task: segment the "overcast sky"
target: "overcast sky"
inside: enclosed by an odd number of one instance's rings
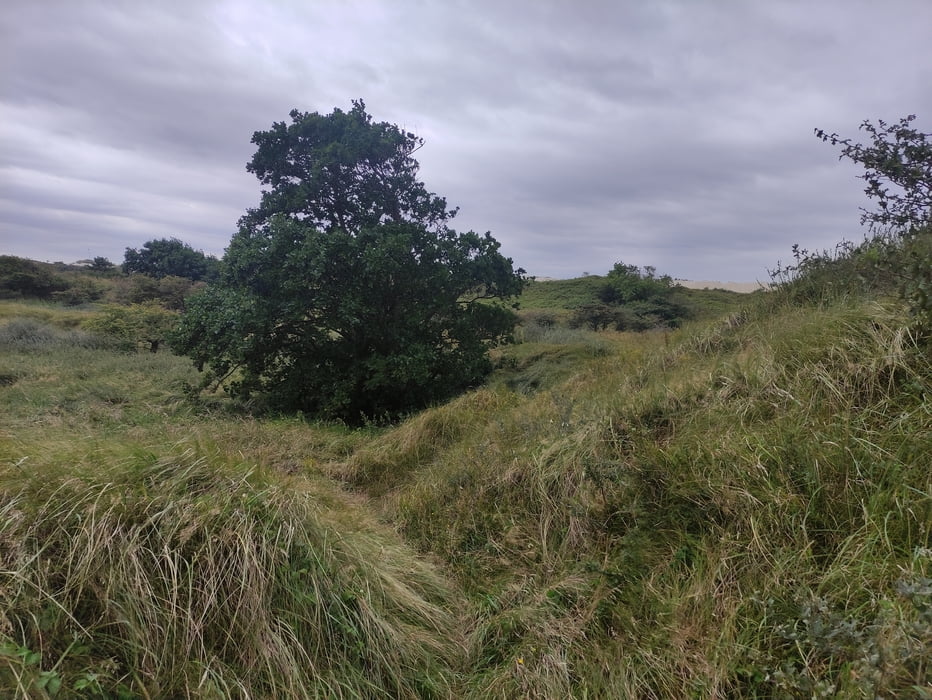
[[[3,0],[0,21],[0,253],[66,263],[100,255],[122,263],[124,251],[154,238],[177,237],[210,254],[222,256],[241,214],[259,201],[259,183],[246,169],[253,133],[287,119],[290,109],[326,113],[362,97],[375,120],[396,123],[427,139],[417,156],[426,187],[460,208],[454,227],[493,232],[507,255],[533,275],[556,277],[606,273],[616,261],[650,266],[680,279],[762,280],[797,241],[808,248],[831,247],[842,238],[861,240],[858,206],[867,206],[858,169],[812,135],[815,126],[856,138],[863,119],[894,121],[913,112],[922,131],[932,131],[932,0],[633,0],[317,1]]]

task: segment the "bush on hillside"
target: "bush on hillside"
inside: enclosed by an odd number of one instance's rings
[[[601,301],[610,304],[625,304],[638,301],[646,301],[658,298],[666,298],[675,287],[673,279],[669,275],[656,276],[656,268],[649,266],[643,268],[633,265],[629,265],[619,261],[607,275],[599,294]]]
[[[568,321],[570,329],[587,328],[593,331],[600,331],[623,322],[621,308],[603,303],[593,303],[582,305],[576,308]]]
[[[140,345],[145,347],[154,354],[177,323],[178,314],[168,310],[155,303],[133,304],[128,306],[114,305],[107,305],[83,325],[89,331],[116,339],[125,350],[135,351]]]
[[[107,287],[94,277],[87,275],[79,275],[66,278],[67,287],[52,294],[54,300],[69,306],[76,306],[100,300],[105,294]]]
[[[0,257],[0,298],[31,298],[46,299],[50,298],[56,293],[67,289],[68,284],[60,275],[56,274],[51,266],[15,256],[4,255]]]
[[[677,327],[691,315],[691,309],[677,298],[678,286],[669,275],[657,275],[655,267],[650,266],[640,267],[617,262],[607,276],[599,292],[599,298],[602,302],[615,308],[615,317],[611,322],[617,330],[644,331],[652,328]]]
[[[893,125],[879,119],[876,125],[866,120],[859,127],[871,137],[867,146],[817,128],[814,134],[823,141],[842,146],[841,158],[846,158],[863,166],[866,172],[860,176],[867,184],[864,192],[878,203],[878,209],[873,211],[863,210],[861,222],[869,225],[876,236],[863,247],[853,251],[846,251],[848,257],[859,257],[858,263],[869,265],[871,276],[889,277],[895,280],[898,292],[907,303],[916,320],[917,326],[925,332],[932,332],[932,135],[917,130],[911,124],[917,118],[910,114]],[[804,272],[819,267],[818,255],[804,256]]]
[[[112,298],[115,302],[122,304],[141,304],[151,302],[155,302],[171,310],[179,311],[183,310],[186,299],[194,293],[204,288],[205,284],[201,282],[195,282],[187,278],[170,275],[158,278],[144,274],[134,273],[115,281],[113,289]]]
[[[160,279],[167,276],[183,277],[194,281],[215,279],[219,275],[220,262],[215,258],[194,249],[188,244],[176,238],[157,239],[146,242],[141,249],[126,248],[122,269],[124,273],[139,273]]]

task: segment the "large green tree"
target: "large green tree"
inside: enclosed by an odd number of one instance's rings
[[[277,407],[353,422],[397,417],[475,385],[490,371],[489,345],[509,340],[515,319],[507,301],[521,292],[526,279],[499,250],[499,244],[490,234],[458,233],[447,224],[455,213],[417,179],[418,164],[412,155],[424,142],[391,124],[374,122],[359,100],[348,113],[338,109],[328,114],[291,112],[291,124],[277,123],[252,138],[258,149],[247,167],[266,187],[259,206],[245,213],[226,253],[221,280],[190,300],[172,346],[192,357],[199,367],[209,366],[217,379],[229,378],[228,389],[243,396],[259,391]]]

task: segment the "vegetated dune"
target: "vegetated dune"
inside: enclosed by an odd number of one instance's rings
[[[766,289],[770,287],[769,283],[757,282],[738,282],[732,281],[724,282],[705,280],[694,280],[676,279],[675,283],[689,289],[722,289],[742,293],[748,293],[762,289]],[[544,282],[551,281],[557,281],[557,278],[547,277],[535,277],[536,281]]]
[[[219,395],[190,399],[194,374],[181,357],[120,354],[70,333],[30,333],[0,334],[0,400],[7,408],[0,447],[0,687],[7,695],[80,697],[92,691],[124,696],[436,698],[924,697],[932,692],[932,471],[932,357],[901,303],[838,278],[828,287],[803,284],[750,298],[748,306],[721,319],[666,332],[600,334],[557,327],[540,329],[534,341],[495,351],[499,369],[485,386],[389,428],[354,431],[292,419],[251,417]]]
[[[932,365],[895,308],[841,301],[823,308],[780,306],[739,313],[708,327],[668,337],[621,337],[610,355],[589,359],[568,379],[544,380],[516,406],[498,398],[509,380],[414,419],[369,444],[355,456],[363,488],[376,454],[382,490],[392,453],[403,463],[388,501],[407,538],[447,561],[476,606],[466,694],[475,697],[806,697],[833,689],[841,696],[903,696],[928,685],[930,650],[930,478],[932,419],[926,400],[932,390]],[[510,370],[515,386],[527,371],[545,377],[550,354],[518,355]],[[411,445],[432,445],[413,466]]]
[[[4,411],[0,432],[0,697],[236,697],[329,698],[450,696],[455,662],[462,656],[460,594],[438,567],[426,561],[368,509],[328,479],[304,472],[316,458],[344,452],[358,437],[339,427],[316,430],[299,421],[259,421],[228,414],[217,400],[187,401],[184,388],[197,379],[189,361],[164,353],[121,353],[84,332],[15,319],[0,323],[0,389]]]

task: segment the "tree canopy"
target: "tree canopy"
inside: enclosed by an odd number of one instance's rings
[[[392,419],[475,385],[491,370],[488,346],[509,340],[515,320],[506,300],[520,293],[526,280],[490,234],[458,233],[447,225],[455,213],[417,179],[418,164],[412,155],[424,142],[394,125],[374,122],[359,100],[348,113],[337,109],[327,115],[291,112],[292,124],[274,123],[271,130],[254,134],[257,152],[247,167],[266,187],[259,206],[244,215],[224,258],[224,275],[201,295],[190,298],[172,346],[221,379],[228,377],[230,391],[246,397],[260,391],[276,407],[354,423],[368,419]]]
[[[443,225],[455,215],[455,210],[448,210],[444,199],[428,192],[417,179],[418,163],[412,156],[424,144],[424,140],[387,122],[374,122],[359,99],[348,113],[336,108],[329,116],[291,110],[291,124],[275,122],[270,130],[256,132],[251,140],[258,148],[246,168],[270,189],[263,191],[260,206],[249,211],[242,221],[248,229],[266,224],[273,215],[284,214],[328,232],[339,230],[352,233],[383,223],[416,222],[429,228]]]
[[[194,249],[188,244],[176,238],[150,240],[143,245],[141,249],[126,248],[122,268],[124,273],[141,273],[160,279],[167,276],[183,277],[194,281],[209,280],[216,277],[219,269],[219,260]]]
[[[932,134],[923,133],[911,125],[917,116],[909,114],[893,125],[879,119],[876,125],[867,119],[859,127],[870,136],[870,143],[864,145],[817,128],[814,134],[823,141],[842,146],[840,158],[847,158],[865,167],[865,173],[859,177],[868,184],[864,192],[878,203],[878,211],[863,210],[862,223],[908,231],[928,227],[932,221]]]
[[[875,211],[862,210],[861,224],[868,223],[873,230],[880,229],[894,249],[892,259],[882,263],[899,281],[899,291],[918,323],[918,327],[926,339],[932,341],[932,134],[921,132],[912,126],[916,115],[907,115],[893,125],[879,119],[876,125],[866,119],[859,128],[870,136],[870,144],[861,144],[817,128],[814,134],[823,141],[842,146],[840,158],[847,158],[863,166],[866,172],[859,177],[867,183],[865,193],[879,205]],[[808,256],[808,251],[802,251],[803,263],[811,267],[822,259],[819,255]]]

